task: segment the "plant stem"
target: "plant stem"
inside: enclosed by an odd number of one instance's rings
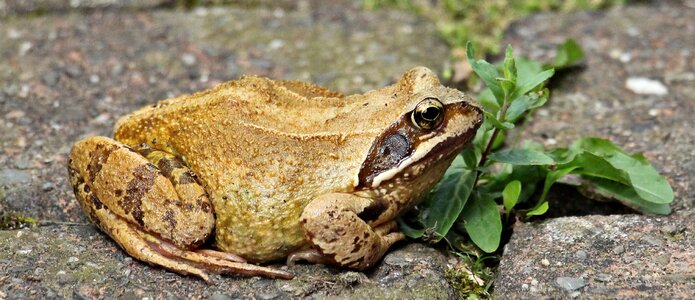
[[[486,147],[481,156],[481,159],[479,163],[479,167],[484,166],[487,161],[487,158],[491,151],[495,140],[502,129],[498,128],[495,128],[491,137],[486,146]],[[500,122],[504,122],[504,121],[508,107],[508,99],[505,94],[505,97],[502,108],[501,107],[499,118]]]

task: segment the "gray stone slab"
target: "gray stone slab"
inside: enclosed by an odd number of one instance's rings
[[[648,6],[629,6],[598,12],[535,15],[513,24],[507,31],[506,42],[511,43],[520,54],[542,60],[552,57],[555,47],[569,37],[573,38],[586,50],[586,58],[581,66],[559,74],[551,89],[553,95],[549,104],[534,114],[532,120],[525,126],[522,138],[534,139],[547,145],[567,145],[578,138],[589,136],[608,138],[630,151],[641,151],[666,176],[676,192],[673,215],[667,216],[624,215],[555,218],[536,224],[518,224],[504,253],[495,283],[495,295],[501,299],[575,298],[607,298],[630,299],[638,298],[687,299],[695,295],[695,211],[695,194],[692,185],[695,180],[695,133],[692,129],[695,124],[695,72],[695,36],[691,33],[695,28],[695,10],[675,1],[667,1]]]
[[[657,298],[662,299],[689,299],[695,292],[695,213],[683,211],[668,217],[648,217],[636,215],[569,217],[553,219],[540,223],[518,225],[510,242],[506,245],[495,284],[495,297],[502,299],[527,299],[580,297],[594,299],[614,298],[621,299]]]
[[[313,2],[302,1],[293,8],[267,5],[252,8],[230,7],[197,8],[191,11],[167,10],[104,10],[72,11],[35,17],[5,17],[0,28],[0,159],[0,170],[18,170],[31,175],[31,179],[10,186],[0,183],[7,190],[0,194],[0,207],[44,220],[85,221],[67,181],[66,154],[75,141],[90,135],[111,135],[114,122],[120,116],[161,99],[204,89],[245,74],[257,74],[279,79],[300,79],[318,83],[347,93],[362,92],[391,83],[409,68],[419,65],[440,69],[447,57],[447,46],[438,38],[434,25],[411,14],[398,11],[361,11],[355,1]]]
[[[370,272],[360,273],[311,265],[277,266],[299,275],[291,280],[278,280],[259,278],[238,278],[227,276],[212,276],[212,283],[208,284],[197,278],[183,276],[135,261],[120,250],[113,241],[90,225],[66,226],[55,225],[14,231],[0,231],[0,299],[90,298],[151,299],[203,299],[207,298],[224,299],[277,299],[300,298],[319,299],[334,298],[375,299],[452,299],[455,294],[444,275],[448,258],[438,251],[420,244],[412,244],[399,247],[386,256],[383,263]]]

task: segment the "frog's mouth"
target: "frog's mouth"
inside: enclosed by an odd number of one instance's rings
[[[404,126],[405,121],[400,120],[384,133],[384,139],[379,139],[372,147],[370,154],[365,161],[359,174],[360,186],[366,186],[377,187],[384,182],[399,176],[404,179],[417,177],[422,171],[437,162],[449,159],[468,145],[475,135],[483,119],[483,114],[481,108],[463,101],[446,105],[446,113],[444,121],[437,129],[427,132]]]

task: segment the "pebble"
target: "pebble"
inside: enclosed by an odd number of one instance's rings
[[[661,265],[667,265],[670,261],[671,255],[667,253],[665,253],[659,255],[654,258],[654,262]]]
[[[622,254],[625,250],[623,246],[621,245],[614,247],[612,251],[613,253],[617,255]]]
[[[584,280],[580,278],[572,277],[557,277],[555,283],[556,281],[557,286],[569,292],[574,291],[583,287],[587,285],[586,284]]]
[[[604,282],[608,282],[611,280],[611,276],[607,274],[603,273],[599,273],[594,276],[594,279],[597,281]]]
[[[82,73],[82,71],[80,67],[76,65],[70,65],[65,68],[65,71],[68,76],[69,76],[73,78],[79,77]]]
[[[396,281],[404,276],[403,272],[397,271],[393,271],[378,281],[383,284],[388,284],[392,282]]]
[[[49,70],[44,73],[42,77],[42,79],[43,83],[49,86],[54,86],[58,81],[60,76],[59,73],[54,70],[49,69]]]
[[[582,250],[579,250],[575,252],[574,257],[580,260],[584,260],[588,258],[588,255],[586,251]]]
[[[89,79],[90,83],[91,83],[95,84],[100,82],[100,77],[98,75],[94,74],[92,75],[90,75]]]
[[[678,230],[675,225],[670,224],[668,224],[661,228],[661,233],[666,234],[673,234],[677,232]]]
[[[542,265],[545,266],[549,266],[550,264],[549,260],[547,259],[542,259],[541,262]]]
[[[397,253],[390,253],[392,254],[388,255],[384,258],[384,262],[389,265],[393,266],[404,267],[410,265],[412,261],[412,258],[406,257]]]
[[[42,190],[45,192],[50,191],[54,189],[54,187],[53,183],[50,182],[46,182],[42,184]]]
[[[60,284],[67,284],[71,283],[75,281],[75,279],[74,275],[66,273],[65,271],[61,270],[62,271],[58,271],[56,275],[57,282]]]
[[[668,94],[668,88],[659,81],[641,77],[633,77],[627,79],[625,83],[626,88],[633,92],[633,93],[647,95],[664,95]]]
[[[640,239],[648,243],[653,246],[658,247],[664,246],[663,245],[664,242],[662,240],[651,235],[645,235]]]
[[[181,59],[185,65],[190,66],[196,65],[197,59],[193,54],[188,53],[184,53],[181,58]]]

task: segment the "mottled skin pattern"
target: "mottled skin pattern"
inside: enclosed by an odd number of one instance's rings
[[[276,81],[252,76],[221,84],[210,90],[165,100],[121,118],[116,124],[115,139],[92,137],[76,143],[70,155],[69,172],[76,196],[91,220],[136,258],[183,273],[190,273],[206,278],[206,271],[227,272],[288,278],[291,274],[250,264],[243,261],[266,262],[288,257],[289,262],[300,260],[333,264],[360,270],[372,266],[392,244],[404,238],[393,220],[410,207],[439,180],[456,153],[471,140],[482,119],[482,112],[462,93],[442,86],[434,74],[426,68],[414,68],[393,85],[361,95],[346,96],[308,83],[292,81]],[[214,233],[216,251],[194,249]],[[431,102],[438,103],[439,110],[427,110]],[[423,117],[433,128],[421,127]]]

